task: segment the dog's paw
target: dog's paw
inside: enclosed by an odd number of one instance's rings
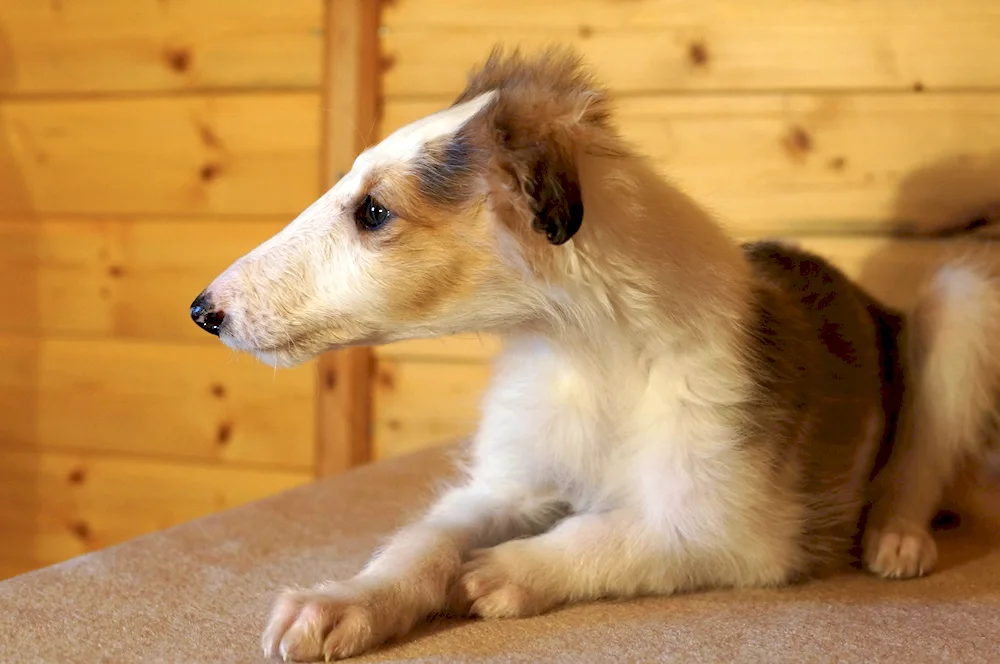
[[[346,585],[331,585],[305,591],[286,591],[274,605],[267,627],[262,637],[262,646],[266,656],[278,656],[287,661],[303,662],[336,660],[354,656],[372,649],[392,635],[392,626],[380,624],[373,609],[373,598],[367,594],[353,589]]]
[[[922,576],[932,571],[937,563],[937,549],[936,544],[928,529],[901,522],[892,522],[885,527],[870,533],[864,549],[865,562],[868,569],[883,578],[901,579]]]
[[[537,615],[549,609],[552,604],[533,582],[538,577],[530,559],[518,551],[520,542],[510,542],[493,548],[474,551],[470,554],[470,558],[463,566],[458,583],[459,591],[470,613],[485,618],[517,618]]]

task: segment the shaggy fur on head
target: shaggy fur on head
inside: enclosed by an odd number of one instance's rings
[[[709,588],[775,586],[843,564],[870,508],[863,558],[869,570],[888,578],[928,573],[937,559],[928,524],[958,465],[981,456],[995,430],[1000,368],[1000,279],[991,263],[972,256],[951,259],[933,275],[913,312],[890,312],[820,257],[777,243],[735,244],[702,209],[660,175],[615,133],[608,97],[572,54],[555,50],[534,58],[494,53],[451,107],[403,127],[360,156],[349,174],[286,229],[221,274],[199,299],[198,316],[227,344],[278,364],[295,364],[332,347],[483,330],[505,337],[463,482],[445,492],[424,517],[400,531],[356,577],[281,596],[262,640],[266,653],[296,660],[342,658],[365,652],[440,611],[494,618],[536,615],[564,603]]]

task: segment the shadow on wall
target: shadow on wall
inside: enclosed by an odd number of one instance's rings
[[[945,258],[953,252],[995,250],[1000,261],[1000,245],[988,241],[1000,239],[1000,152],[979,155],[963,154],[941,160],[914,171],[902,179],[897,192],[893,215],[893,229],[900,240],[887,242],[867,259],[860,274],[860,282],[875,296],[905,310],[912,305],[916,291],[930,277]],[[979,229],[956,233],[950,238],[948,231],[958,231],[966,228]]]
[[[30,193],[20,167],[19,128],[10,120],[8,92],[14,89],[16,81],[14,57],[5,29],[0,24],[0,276],[6,282],[0,289],[0,481],[10,517],[4,525],[0,538],[8,544],[0,548],[0,579],[33,568],[40,545],[40,464],[34,455],[26,453],[36,448],[38,438],[39,344],[35,332],[39,315],[39,227],[32,217]]]

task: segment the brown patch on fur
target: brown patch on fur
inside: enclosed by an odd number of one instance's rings
[[[901,403],[901,382],[897,349],[900,318],[883,309],[838,270],[817,256],[779,244],[763,242],[745,245],[745,252],[758,277],[758,313],[751,334],[750,359],[757,383],[759,401],[749,404],[748,418],[758,430],[753,436],[778,443],[779,464],[791,463],[800,467],[797,488],[811,509],[802,544],[811,555],[811,565],[843,561],[856,538],[870,472],[878,462],[878,453],[891,443]],[[883,425],[872,448],[863,450],[870,420],[875,415]]]
[[[372,174],[370,191],[377,200],[391,211],[393,219],[380,229],[360,232],[361,241],[380,255],[379,260],[388,273],[385,283],[389,291],[386,309],[398,321],[425,320],[466,294],[476,286],[475,279],[484,272],[482,265],[491,255],[482,248],[491,244],[490,229],[480,206],[475,205],[476,190],[470,184],[482,181],[482,170],[472,171],[462,160],[462,155],[449,152],[444,143],[433,145],[414,167],[383,168]]]

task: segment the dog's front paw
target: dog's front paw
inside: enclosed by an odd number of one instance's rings
[[[516,618],[537,615],[549,609],[555,604],[542,590],[538,581],[539,571],[530,555],[520,549],[524,543],[514,541],[488,549],[473,551],[469,559],[463,566],[459,580],[459,590],[467,606],[471,606],[470,613],[485,618]]]
[[[921,576],[932,571],[937,562],[937,547],[928,529],[903,522],[892,522],[885,527],[872,531],[866,539],[864,550],[865,562],[869,570],[882,577],[900,579]]]
[[[341,659],[357,655],[373,648],[392,636],[395,625],[387,624],[377,616],[385,612],[376,611],[374,594],[352,588],[348,583],[318,587],[307,591],[286,591],[274,605],[267,627],[262,637],[262,646],[266,656],[279,656],[286,661],[305,662]]]

